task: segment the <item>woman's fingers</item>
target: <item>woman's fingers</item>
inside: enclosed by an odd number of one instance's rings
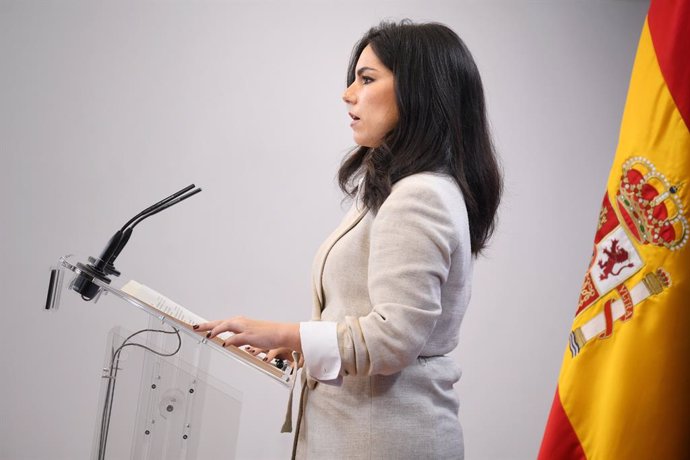
[[[214,338],[219,334],[225,332],[241,332],[242,326],[241,322],[242,318],[240,317],[235,317],[227,319],[210,321],[198,324],[192,326],[195,331],[200,332],[206,332],[206,338]]]
[[[224,340],[223,347],[231,346],[230,345],[238,347],[242,347],[246,345],[252,346],[246,339],[246,334],[242,333],[237,333]]]
[[[285,347],[291,350],[301,350],[301,346],[299,334],[299,323],[279,323],[252,319],[239,316],[223,320],[210,321],[196,325],[195,330],[199,332],[206,332],[206,338],[213,338],[224,332],[230,332],[235,333],[226,339],[224,345],[227,346],[232,345],[237,347],[248,346],[262,351]]]
[[[211,321],[198,324],[194,324],[192,327],[195,331],[200,332],[204,332],[212,329],[222,321],[223,320],[214,320],[216,321]]]
[[[269,350],[267,354],[267,357],[269,361],[275,358],[291,361],[292,363],[293,359],[292,354],[293,350],[285,347],[280,347],[282,348],[277,348]]]
[[[208,338],[214,338],[219,334],[225,332],[236,332],[232,330],[232,320],[223,320],[218,324],[211,329],[207,335]]]
[[[273,359],[277,357],[280,351],[280,349],[272,349],[267,351],[265,361],[271,362]]]
[[[255,356],[259,355],[261,353],[267,353],[269,350],[253,347],[248,345],[243,348],[246,351],[251,354]]]

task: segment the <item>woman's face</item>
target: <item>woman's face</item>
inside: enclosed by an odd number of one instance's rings
[[[343,98],[348,107],[349,114],[352,119],[353,138],[358,145],[366,147],[377,147],[382,143],[383,139],[397,124],[399,118],[395,90],[395,80],[392,71],[383,65],[370,46],[366,46],[362,52],[357,62],[355,72],[355,81],[344,91]]]

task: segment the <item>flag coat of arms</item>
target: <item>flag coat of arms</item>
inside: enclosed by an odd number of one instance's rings
[[[677,459],[690,458],[690,251],[688,218],[690,203],[690,0],[652,0],[642,31],[634,64],[616,152],[597,222],[591,260],[585,276],[560,373],[556,392],[539,453],[539,460]]]

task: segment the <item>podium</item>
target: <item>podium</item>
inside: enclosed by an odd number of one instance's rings
[[[247,372],[258,372],[282,386],[287,387],[293,383],[293,370],[287,362],[268,363],[236,347],[223,348],[221,339],[210,340],[193,330],[190,323],[180,319],[176,312],[148,299],[143,299],[125,291],[118,279],[109,284],[93,277],[92,281],[99,289],[95,302],[102,296],[114,297],[124,305],[144,313],[148,320],[147,326],[137,330],[128,330],[121,326],[114,326],[108,334],[101,375],[102,379],[91,454],[92,459],[144,459],[155,460],[211,458],[235,458],[242,406],[242,393],[227,382],[216,378],[208,372],[211,360],[228,358],[243,365]],[[63,295],[74,294],[70,288],[82,272],[80,266],[72,256],[63,256],[52,270],[46,309],[57,309]],[[204,422],[208,420],[223,420],[222,425]],[[63,286],[65,279],[70,279],[68,286]]]

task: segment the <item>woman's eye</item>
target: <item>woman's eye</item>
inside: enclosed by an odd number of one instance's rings
[[[368,84],[374,81],[374,79],[370,77],[366,76],[362,76],[362,80],[363,84]]]

